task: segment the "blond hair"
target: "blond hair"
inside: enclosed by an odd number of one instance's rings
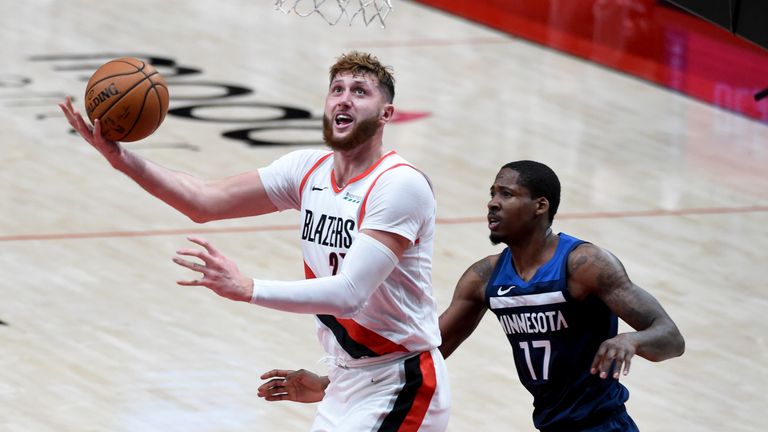
[[[371,75],[377,78],[380,90],[385,94],[389,103],[393,101],[395,93],[393,71],[392,67],[382,65],[376,57],[368,53],[364,53],[356,51],[352,51],[341,55],[330,69],[330,81],[333,81],[335,77],[341,73],[350,72],[354,75]]]

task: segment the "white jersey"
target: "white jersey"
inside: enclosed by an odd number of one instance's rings
[[[341,187],[336,184],[333,172],[333,152],[317,150],[300,150],[285,155],[259,171],[267,194],[279,210],[296,209],[301,212],[301,241],[306,278],[333,276],[344,266],[344,257],[360,230],[369,229],[394,233],[411,240],[411,245],[402,256],[392,272],[373,293],[359,312],[350,317],[337,317],[317,314],[318,337],[326,352],[343,364],[368,363],[373,357],[382,360],[431,350],[441,344],[436,306],[431,287],[431,274],[436,203],[427,178],[393,151],[388,152],[370,167]]]

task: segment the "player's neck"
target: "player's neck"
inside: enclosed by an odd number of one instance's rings
[[[373,140],[369,143],[366,143],[349,150],[334,150],[334,174],[336,183],[341,189],[353,178],[362,173],[381,158],[384,154],[383,145],[381,140]]]
[[[535,274],[537,270],[545,264],[553,257],[559,237],[552,232],[551,227],[544,230],[536,230],[530,237],[523,241],[510,245],[511,256],[516,270],[519,276],[526,281],[530,280]]]

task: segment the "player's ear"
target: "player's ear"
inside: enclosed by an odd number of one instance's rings
[[[392,119],[395,110],[393,105],[388,103],[389,104],[385,104],[381,111],[380,120],[385,123],[387,123]]]
[[[550,203],[546,197],[540,197],[535,200],[536,206],[535,214],[538,216],[548,214],[549,208]]]

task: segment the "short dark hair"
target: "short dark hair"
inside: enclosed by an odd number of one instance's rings
[[[381,64],[376,57],[368,53],[364,53],[356,51],[351,52],[341,55],[331,67],[329,71],[331,82],[339,73],[350,72],[354,75],[362,75],[369,74],[377,78],[379,83],[379,87],[384,94],[388,102],[392,104],[395,93],[395,84],[392,67]]]
[[[553,170],[543,163],[529,160],[521,160],[508,163],[501,168],[507,168],[518,172],[518,184],[526,188],[530,191],[532,198],[545,197],[549,202],[549,208],[548,215],[550,224],[552,222],[559,206],[560,201],[561,187],[558,177]]]

